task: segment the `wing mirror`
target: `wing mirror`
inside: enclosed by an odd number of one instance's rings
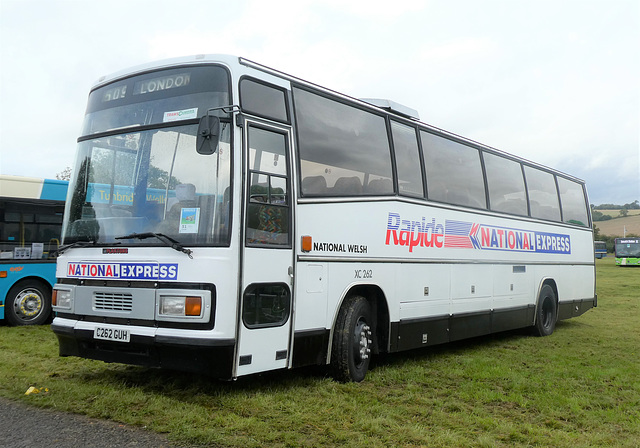
[[[200,119],[196,143],[196,147],[197,153],[204,155],[210,155],[215,153],[218,147],[220,136],[220,120],[218,116],[210,115],[205,115]]]

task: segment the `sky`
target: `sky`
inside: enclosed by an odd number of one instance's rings
[[[89,89],[101,76],[150,61],[179,56],[220,53],[241,56],[356,98],[386,98],[418,110],[423,122],[584,179],[592,204],[633,202],[640,199],[640,0],[302,0],[173,0],[0,0],[0,173],[51,178],[72,165]]]

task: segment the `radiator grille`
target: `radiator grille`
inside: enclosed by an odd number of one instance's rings
[[[121,311],[132,311],[132,294],[124,293],[100,292],[94,292],[93,301],[94,309],[100,310]]]

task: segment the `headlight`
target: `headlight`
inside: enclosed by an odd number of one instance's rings
[[[187,296],[161,295],[159,299],[159,314],[166,316],[176,316],[199,317],[202,315],[202,297]]]
[[[158,289],[156,291],[155,314],[156,320],[168,322],[197,323],[206,323],[210,322],[212,310],[212,301],[211,292],[207,290]]]
[[[57,289],[57,288],[53,290],[52,300],[52,304],[54,308],[71,309],[73,295],[71,290],[65,289]]]

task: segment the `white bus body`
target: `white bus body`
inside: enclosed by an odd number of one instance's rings
[[[395,112],[318,87],[251,62],[228,56],[198,56],[151,64],[106,78],[93,87],[67,202],[63,246],[58,260],[53,329],[59,339],[60,355],[200,372],[226,379],[264,371],[307,365],[330,365],[337,379],[362,381],[372,354],[417,348],[527,326],[542,336],[553,332],[556,320],[577,316],[596,305],[593,237],[585,188],[580,180],[426,125],[409,116],[409,107]],[[455,182],[459,169],[465,181]]]

